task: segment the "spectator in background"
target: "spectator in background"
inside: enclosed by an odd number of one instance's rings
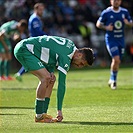
[[[21,39],[21,34],[22,34],[26,31],[27,27],[27,21],[25,20],[21,20],[18,22],[17,22],[13,20],[8,22],[7,22],[3,24],[0,28],[0,80],[12,80],[13,78],[9,76],[10,64],[10,62],[12,58],[11,51],[12,53],[12,46],[10,42],[10,38],[13,36],[13,40],[18,41],[22,40]]]
[[[43,31],[43,25],[42,20],[41,20],[43,15],[44,9],[44,4],[42,3],[36,3],[34,6],[34,11],[32,15],[31,15],[29,19],[28,26],[30,37],[35,37],[45,35],[47,34]],[[22,66],[20,70],[15,74],[15,76],[18,81],[22,81],[21,75],[26,72],[25,71],[25,70],[23,66]]]
[[[104,10],[101,14],[101,15],[98,20],[96,24],[96,25],[98,28],[106,30],[105,40],[107,49],[109,53],[112,58],[111,69],[110,78],[108,83],[111,88],[112,89],[116,89],[117,85],[116,86],[117,80],[117,75],[119,68],[119,67],[121,60],[122,55],[124,52],[125,45],[124,38],[124,25],[127,25],[132,27],[133,25],[131,18],[127,9],[120,7],[122,0],[110,0],[111,6]]]

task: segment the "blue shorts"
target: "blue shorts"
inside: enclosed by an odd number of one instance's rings
[[[105,40],[106,42],[106,46],[109,53],[111,57],[117,56],[121,56],[119,57],[122,58],[122,56],[124,53],[125,48],[124,45],[125,47],[124,39],[117,39],[115,40],[107,39]]]

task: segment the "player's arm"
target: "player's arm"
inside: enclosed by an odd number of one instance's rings
[[[41,24],[40,26],[39,20],[35,19],[34,19],[32,23],[33,24],[33,28],[36,33],[37,36],[47,35],[46,34],[41,28]]]
[[[125,20],[123,20],[126,25],[130,27],[133,27],[133,22],[130,15],[128,11],[127,11],[124,18],[123,19]]]
[[[4,39],[5,35],[4,36],[4,32],[0,32],[0,40],[6,52],[9,52],[9,49]]]
[[[97,28],[102,29],[108,31],[112,31],[113,30],[113,26],[111,22],[108,26],[107,24],[107,26],[102,23],[99,21],[97,21],[96,26]]]
[[[66,76],[63,72],[59,71],[58,85],[57,96],[57,106],[58,112],[57,113],[57,117],[59,121],[62,121],[63,117],[62,113],[62,109],[63,101],[65,93],[66,87]]]
[[[13,40],[16,42],[19,42],[21,39],[21,35],[17,33],[16,32],[13,36]]]
[[[129,20],[125,18],[124,21],[125,24],[130,27],[133,27],[133,22],[127,21]]]

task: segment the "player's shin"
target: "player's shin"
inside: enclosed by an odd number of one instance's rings
[[[4,63],[4,61],[0,59],[0,77],[1,79],[0,80],[2,80],[3,72],[4,65],[3,67]]]

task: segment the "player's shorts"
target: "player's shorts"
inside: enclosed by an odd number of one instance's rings
[[[6,39],[4,40],[8,47],[10,54],[12,51],[12,49],[11,44],[9,39]],[[6,52],[4,47],[3,46],[1,42],[0,43],[0,53],[5,53]]]
[[[124,47],[124,40],[123,39],[121,40],[119,39],[117,40],[118,39],[114,40],[109,39],[111,40],[106,39],[106,46],[109,53],[111,57],[117,56],[121,56],[119,57],[122,58],[122,56],[124,53],[125,48]]]
[[[14,49],[14,54],[16,58],[22,65],[23,67],[24,65],[25,71],[31,71],[38,70],[44,68],[45,68],[50,72],[52,72],[52,69],[49,68],[43,64],[39,58],[38,58],[33,54],[24,46],[22,46],[23,41],[22,41],[16,45]]]

